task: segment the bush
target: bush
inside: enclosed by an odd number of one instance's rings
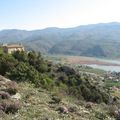
[[[35,67],[40,73],[48,72],[48,68],[47,64],[43,63],[39,63],[39,60],[37,64]]]
[[[47,89],[51,89],[53,87],[54,83],[54,81],[46,75],[42,75],[41,78],[40,82],[42,87]]]
[[[77,86],[77,80],[76,79],[72,77],[72,78],[69,79],[67,83],[69,86]]]
[[[74,96],[79,99],[82,100],[84,100],[84,96],[83,98],[82,93],[80,87],[79,87],[73,86],[75,87],[69,87],[68,94]]]
[[[12,82],[7,82],[6,85],[6,90],[5,91],[9,93],[11,95],[13,95],[17,93],[18,91],[18,87],[16,82],[14,82],[10,81]]]
[[[97,118],[100,120],[105,120],[106,118],[106,114],[102,113],[103,112],[96,111],[95,116]]]
[[[20,62],[17,66],[17,67],[12,70],[11,71],[7,73],[7,75],[10,79],[18,81],[29,81],[33,83],[36,83],[39,79],[40,77],[38,71],[32,66],[30,66],[30,65],[23,62]]]
[[[116,115],[115,110],[116,112],[117,107],[116,107],[112,105],[111,104],[108,108],[108,113],[111,117],[115,117]]]
[[[91,101],[98,103],[104,102],[101,95],[103,94],[99,93],[101,92],[96,89],[95,89],[91,91]]]
[[[90,79],[90,75],[88,75],[85,73],[81,75],[77,73],[74,69],[68,66],[62,66],[61,64],[55,65],[54,66],[50,63],[49,62],[44,60],[41,56],[41,54],[36,54],[35,52],[31,52],[27,53],[23,51],[16,51],[11,55],[5,54],[1,54],[0,57],[0,74],[5,75],[11,79],[19,82],[22,81],[27,81],[32,83],[37,87],[41,86],[42,87],[49,90],[56,87],[59,91],[60,92],[61,91],[65,93],[67,93],[76,97],[79,99],[83,99],[83,98],[87,101],[97,102],[98,103],[103,102],[108,103],[109,101],[109,94],[105,93],[98,89],[100,88],[95,87],[95,85],[93,86],[89,80]],[[14,83],[9,83],[9,84],[7,87],[7,92],[11,94],[15,94],[17,91],[18,90],[16,84]]]
[[[35,69],[41,73],[48,72],[48,67],[47,62],[44,62],[46,61],[42,58],[40,52],[38,55],[34,52],[29,52],[28,54],[28,58],[29,64],[33,66]]]
[[[108,104],[110,99],[109,100],[110,96],[110,95],[104,92],[101,92],[102,98],[105,103]]]
[[[88,101],[91,100],[92,93],[91,92],[89,88],[87,88],[87,86],[83,84],[79,87],[81,88],[82,95],[84,98],[84,99]]]
[[[9,99],[10,98],[10,94],[6,92],[2,91],[0,91],[0,98],[3,99]]]
[[[13,52],[12,56],[16,59],[21,62],[27,62],[28,61],[28,57],[26,52],[22,51],[17,51]]]
[[[59,104],[62,100],[61,98],[57,96],[53,96],[52,99],[54,102],[55,103]]]
[[[9,101],[11,100],[7,101],[9,100],[5,100],[1,102],[0,105],[0,110],[4,111],[6,113],[13,113],[13,114],[18,111],[19,108],[20,110],[20,105],[19,101]]]
[[[70,75],[75,75],[75,70],[74,69],[67,66],[61,66],[63,67],[59,67],[57,71],[59,72],[63,72],[67,75],[69,76]]]
[[[14,68],[18,63],[19,62],[10,55],[6,54],[1,54],[0,57],[0,73],[1,75],[5,75],[6,73],[7,72],[8,72]]]

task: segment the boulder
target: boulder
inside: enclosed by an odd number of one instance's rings
[[[58,109],[59,112],[64,114],[68,114],[68,108],[65,106],[60,106]]]

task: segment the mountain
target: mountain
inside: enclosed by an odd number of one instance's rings
[[[54,54],[58,54],[77,55],[89,56],[100,57],[107,57],[111,58],[120,57],[120,23],[114,22],[110,23],[103,23],[87,25],[84,25],[72,28],[58,28],[52,27],[54,28],[48,28],[40,30],[27,31],[23,30],[4,30],[0,31],[0,42],[2,43],[21,42],[22,42],[25,47],[29,50],[31,50],[40,51],[44,53]]]

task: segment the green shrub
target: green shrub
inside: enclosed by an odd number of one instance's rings
[[[43,88],[50,89],[51,89],[54,84],[54,81],[46,75],[42,75],[41,78],[40,82]]]
[[[105,120],[106,116],[106,114],[98,111],[95,112],[95,117],[99,119],[100,120]]]
[[[36,69],[41,73],[47,72],[48,70],[48,66],[44,63],[40,64],[37,64],[40,66],[36,66]]]
[[[109,105],[108,109],[108,113],[111,117],[115,117],[115,112],[117,109],[117,107],[113,105]]]
[[[13,52],[12,56],[20,62],[27,62],[28,61],[28,57],[26,52],[24,51],[16,51],[14,52]]]
[[[89,79],[91,79],[90,75],[85,74],[87,73],[81,74],[77,73],[74,69],[68,66],[65,66],[60,64],[56,65],[51,65],[53,64],[43,59],[41,55],[34,52],[31,52],[27,53],[23,51],[17,51],[12,54],[13,55],[4,54],[0,54],[0,74],[5,75],[9,78],[13,80],[15,80],[19,82],[22,81],[27,81],[33,83],[36,87],[40,87],[50,90],[55,88],[59,90],[59,92],[67,93],[78,98],[79,99],[83,99],[83,97],[86,101],[90,101],[98,103],[105,102],[105,103],[109,103],[109,94],[102,91],[94,85],[93,86]],[[7,89],[10,94],[15,94],[17,91],[16,85],[12,83],[8,86],[10,87]]]
[[[57,96],[53,96],[52,99],[54,102],[55,103],[59,104],[62,100],[61,98]]]
[[[30,66],[30,65],[23,62],[19,62],[19,64],[15,67],[17,68],[15,68],[6,74],[9,78],[17,81],[29,81],[33,83],[35,83],[40,79],[39,72],[32,66]]]
[[[84,98],[84,99],[88,101],[91,100],[92,94],[89,88],[87,88],[87,86],[83,84],[79,87],[81,88],[82,95]]]
[[[1,75],[5,75],[6,73],[7,72],[8,72],[13,69],[14,69],[14,68],[18,63],[19,62],[10,55],[6,54],[1,54],[0,57],[0,73]]]

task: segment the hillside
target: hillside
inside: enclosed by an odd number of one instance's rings
[[[82,101],[80,101],[75,98],[69,96],[65,96],[59,95],[59,96],[55,93],[50,92],[45,90],[41,88],[36,88],[32,85],[28,83],[22,82],[18,84],[19,90],[20,96],[21,94],[21,99],[19,100],[21,104],[21,106],[18,111],[14,114],[8,114],[4,113],[0,114],[0,119],[5,120],[27,120],[25,119],[32,120],[34,119],[39,120],[80,120],[102,120],[114,120],[114,117],[110,117],[109,113],[106,112],[110,112],[112,108],[113,110],[113,106],[108,106],[104,104],[98,104],[98,105],[93,103]],[[61,101],[59,102],[56,101],[55,98],[59,98],[60,96]]]
[[[21,42],[26,46],[27,50],[31,50],[40,51],[44,53],[55,54],[61,54],[74,55],[91,56],[98,57],[119,58],[120,56],[120,23],[99,23],[101,24],[97,24],[80,26],[72,28],[48,28],[41,30],[28,31],[22,30],[6,30],[0,31],[0,42],[2,43]]]
[[[97,72],[89,73],[92,72],[92,68],[82,67],[74,67],[66,65],[59,64],[55,64],[43,58],[40,53],[31,52],[27,53],[23,51],[17,51],[12,54],[0,53],[0,74],[3,76],[0,76],[0,119],[4,120],[8,120],[15,119],[19,120],[23,119],[24,120],[28,119],[30,120],[34,119],[45,120],[54,120],[58,119],[63,120],[90,120],[88,119],[95,120],[113,120],[116,118],[120,118],[119,109],[120,101],[120,97],[115,95],[115,93],[111,92],[109,87],[106,86],[105,81],[108,80],[103,74],[97,74]],[[115,72],[113,76],[118,78],[118,76]],[[7,77],[8,79],[4,78]]]

